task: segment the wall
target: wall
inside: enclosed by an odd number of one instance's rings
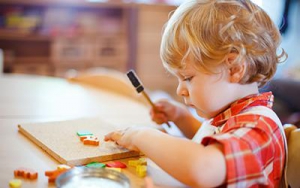
[[[279,78],[280,77],[284,77],[297,67],[297,69],[300,69],[300,28],[299,24],[300,14],[300,0],[291,0],[292,4],[290,5],[288,25],[288,29],[286,31],[282,36],[282,40],[281,47],[286,51],[288,55],[288,59],[282,64],[280,64],[277,72],[275,77]],[[270,16],[276,24],[280,26],[281,21],[284,7],[285,0],[274,0],[270,1],[262,1],[262,6],[265,10]],[[300,79],[300,75],[296,77]]]
[[[287,31],[283,36],[282,44],[281,46],[285,49],[289,56],[286,62],[280,66],[277,75],[277,77],[285,76],[286,72],[288,72],[296,68],[297,66],[297,69],[300,69],[300,29],[299,21],[300,17],[300,1],[296,0],[291,6],[290,12],[289,27]],[[300,75],[296,76],[300,79]]]

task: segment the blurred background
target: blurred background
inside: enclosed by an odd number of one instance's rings
[[[162,66],[159,56],[159,49],[163,24],[167,21],[169,13],[185,0],[53,0],[0,0],[0,73],[40,75],[58,77],[67,77],[98,67],[105,67],[126,73],[128,69],[135,69],[145,86],[151,90],[162,90],[174,97],[177,83],[176,79],[167,73]],[[285,122],[290,122],[290,115],[300,111],[298,93],[300,74],[300,29],[299,22],[300,14],[299,10],[300,0],[252,0],[267,12],[278,26],[282,34],[282,42],[281,46],[289,55],[288,60],[280,65],[274,80],[263,89],[271,90],[281,103],[275,105]],[[293,93],[293,96],[286,96],[288,92]],[[286,99],[291,100],[286,103]]]

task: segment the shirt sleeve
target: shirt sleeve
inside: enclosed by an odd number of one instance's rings
[[[269,166],[268,165],[272,166],[273,157],[275,153],[273,144],[272,143],[272,138],[268,132],[263,129],[257,127],[249,124],[237,123],[235,126],[221,133],[206,137],[202,140],[202,144],[207,145],[217,142],[223,146],[223,152],[225,157],[226,163],[227,181],[226,181],[228,185],[232,184],[238,187],[249,187],[255,184],[262,184],[266,185],[269,184],[268,179],[269,169],[265,167]]]

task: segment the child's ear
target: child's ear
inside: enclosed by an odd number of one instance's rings
[[[240,62],[235,62],[236,58],[237,58],[238,54],[234,53],[229,53],[231,54],[228,54],[225,61],[228,67],[229,75],[229,81],[232,83],[239,83],[241,79],[242,79],[244,75],[246,70],[245,66],[245,62],[244,61]]]

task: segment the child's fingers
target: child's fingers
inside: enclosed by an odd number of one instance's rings
[[[165,123],[169,121],[169,116],[167,111],[166,110],[166,106],[165,102],[159,101],[161,102],[155,103],[155,108],[151,108],[150,111],[150,116],[152,120],[153,121],[157,123],[157,124],[161,124]]]
[[[111,136],[112,133],[108,133],[110,134],[105,135],[104,140],[105,141],[112,141]]]
[[[162,124],[168,121],[168,120],[165,114],[160,113],[158,114],[153,114],[155,115],[151,116],[152,120],[158,124]]]
[[[167,121],[159,120],[161,119],[152,120],[154,121],[154,122],[160,125],[165,123]]]
[[[159,112],[164,111],[164,107],[165,108],[163,105],[159,104],[155,104],[155,110]]]
[[[155,103],[154,105],[155,106],[151,108],[152,111],[159,112],[164,112],[165,111],[165,107],[162,103],[158,102],[159,103]]]
[[[158,107],[152,108],[150,110],[150,114],[151,116],[155,116],[160,114],[164,114],[165,117],[166,115],[165,116],[166,113],[164,109],[164,107],[160,106],[156,106]]]
[[[105,134],[104,141],[113,141],[117,142],[122,137],[123,133],[120,131],[114,131],[116,132],[112,132],[106,135]]]
[[[151,178],[148,176],[144,178],[145,180],[145,188],[154,188],[155,187],[153,182],[152,178]]]

